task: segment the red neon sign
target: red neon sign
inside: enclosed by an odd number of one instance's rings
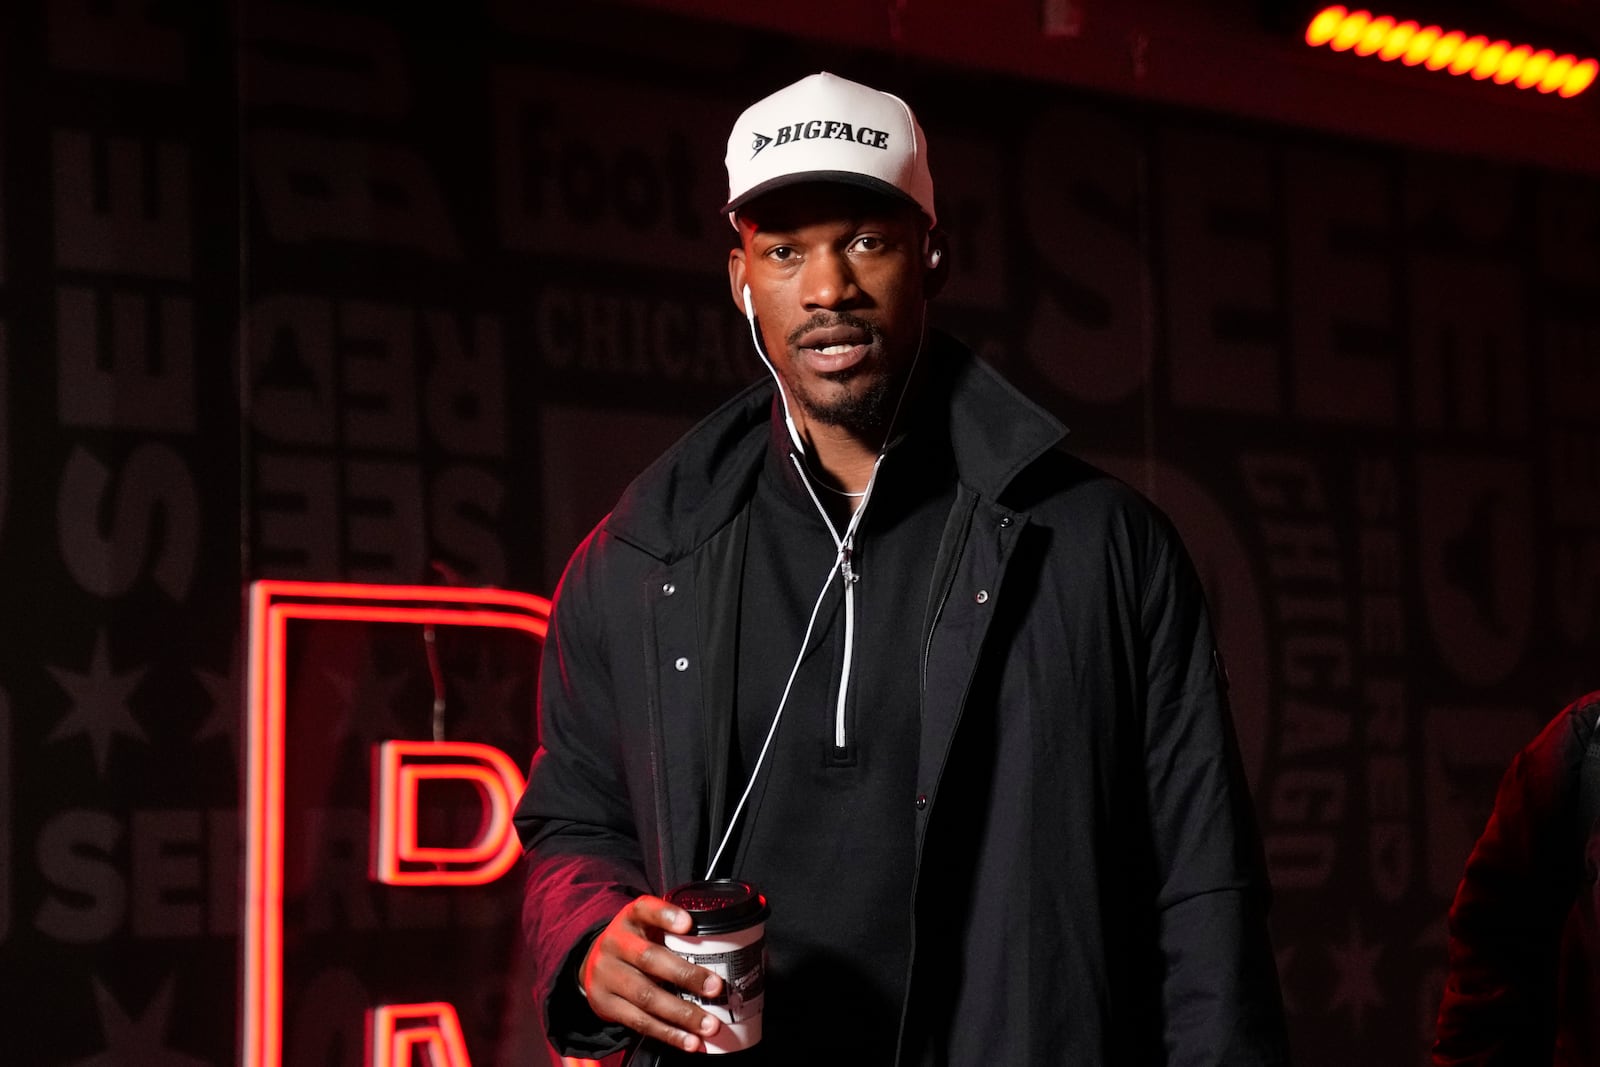
[[[445,1001],[417,1004],[380,1006],[369,1013],[370,1054],[367,1061],[374,1067],[411,1067],[418,1047],[427,1051],[429,1067],[471,1067],[458,1015],[453,1006]]]
[[[247,748],[241,1061],[254,1067],[283,1067],[286,728],[289,623],[309,620],[488,628],[521,632],[542,640],[546,632],[550,604],[545,598],[505,590],[265,581],[251,587]],[[500,876],[516,860],[516,840],[508,821],[523,778],[511,759],[487,744],[397,741],[378,746],[378,851],[390,848],[399,884],[481,884]],[[371,1054],[397,1066],[412,1064],[411,1052],[426,1047],[434,1067],[469,1067],[458,1016],[449,1004],[441,1003],[373,1009],[373,1033],[392,1034],[392,1040],[373,1041]],[[417,797],[425,781],[462,780],[478,789],[484,818],[475,841],[459,848],[425,844],[418,839]],[[431,883],[405,882],[423,863],[435,865]],[[412,1008],[428,1009],[428,1025],[407,1026],[418,1017]],[[388,789],[381,782],[386,764],[392,772]]]
[[[390,740],[378,745],[375,755],[373,822],[373,876],[390,885],[481,885],[497,880],[516,863],[522,852],[512,824],[512,814],[526,782],[516,765],[499,749],[480,743]],[[424,846],[419,840],[419,795],[424,780],[465,782],[478,788],[483,816],[476,839],[466,846]]]

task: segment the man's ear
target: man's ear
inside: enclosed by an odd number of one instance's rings
[[[948,279],[950,270],[950,252],[947,234],[942,230],[936,228],[928,232],[926,250],[924,260],[923,289],[924,299],[932,299],[942,291]]]
[[[748,314],[744,294],[747,279],[746,262],[742,245],[730,249],[728,264],[730,292],[734,303],[742,318]]]

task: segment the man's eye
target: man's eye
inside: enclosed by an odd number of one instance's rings
[[[854,242],[855,249],[864,252],[873,252],[881,250],[886,246],[882,238],[875,235],[860,235]]]
[[[777,261],[786,261],[793,258],[794,254],[794,249],[788,246],[776,246],[767,252],[767,257]]]

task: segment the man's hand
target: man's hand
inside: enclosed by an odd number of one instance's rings
[[[661,933],[688,934],[692,927],[688,914],[657,897],[645,895],[625,906],[592,943],[581,967],[580,982],[592,1010],[603,1019],[621,1024],[647,1036],[690,1052],[701,1051],[703,1037],[717,1033],[721,1021],[678,995],[677,988],[712,997],[720,991],[722,978],[664,948]]]

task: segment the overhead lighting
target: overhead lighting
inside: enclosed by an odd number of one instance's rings
[[[1600,61],[1501,39],[1407,19],[1336,5],[1323,8],[1308,23],[1303,37],[1307,44],[1435,71],[1571,98],[1590,88],[1600,71]]]

